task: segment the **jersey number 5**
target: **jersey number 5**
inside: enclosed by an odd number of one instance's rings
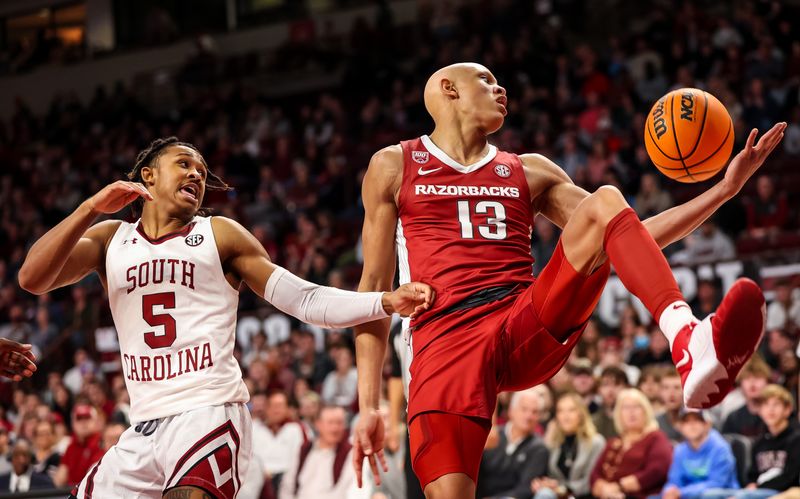
[[[162,293],[151,294],[142,296],[142,312],[144,320],[152,327],[163,326],[164,330],[164,334],[157,334],[151,331],[144,333],[144,340],[147,345],[153,349],[169,347],[176,341],[176,323],[173,317],[167,313],[163,313],[155,314],[153,309],[158,305],[162,306],[164,310],[175,308],[175,292],[164,292]]]
[[[505,221],[506,217],[505,209],[504,205],[496,201],[479,201],[474,206],[474,213],[480,215],[487,215],[486,224],[478,225],[478,234],[485,239],[498,240],[505,239],[507,234]],[[469,239],[475,238],[474,230],[472,222],[472,212],[470,208],[470,202],[467,200],[458,200],[458,215],[461,228],[461,234],[462,238]]]

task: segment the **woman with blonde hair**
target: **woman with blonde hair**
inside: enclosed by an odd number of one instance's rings
[[[574,392],[569,392],[557,397],[555,419],[549,423],[544,442],[550,451],[548,467],[548,477],[534,479],[531,484],[531,490],[535,494],[534,499],[553,499],[569,495],[577,498],[592,497],[589,482],[590,474],[605,444],[605,439],[598,434],[581,396]]]
[[[614,421],[619,437],[612,438],[607,443],[591,474],[591,494],[601,499],[622,499],[626,497],[642,498],[659,493],[666,480],[672,459],[672,445],[664,433],[660,431],[650,403],[646,396],[637,389],[626,389],[619,394],[614,410]]]

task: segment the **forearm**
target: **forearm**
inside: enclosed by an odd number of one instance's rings
[[[387,310],[391,305],[386,302],[384,293],[360,293],[322,286],[304,280],[279,267],[271,273],[266,285],[264,298],[277,308],[307,323],[328,328],[350,327],[365,322],[388,317]]]
[[[687,236],[703,223],[707,219],[714,214],[717,209],[734,196],[736,192],[723,180],[696,197],[680,205],[676,206],[643,221],[644,225],[653,237],[661,249]]]
[[[61,222],[46,233],[32,245],[19,272],[19,281],[22,288],[33,292],[40,291],[48,288],[53,284],[65,265],[69,255],[82,236],[89,228],[97,217],[97,213],[92,208],[88,200],[79,205],[76,210]]]
[[[363,411],[378,409],[380,401],[381,389],[382,370],[388,339],[390,323],[390,318],[370,323],[354,328],[355,334],[356,361],[358,372],[358,387],[359,409]]]

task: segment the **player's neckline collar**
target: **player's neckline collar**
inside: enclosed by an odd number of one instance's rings
[[[469,173],[479,169],[493,160],[497,154],[497,150],[495,146],[490,144],[487,152],[485,156],[476,162],[469,165],[464,165],[455,160],[448,155],[433,142],[428,135],[422,135],[421,140],[426,149],[435,157],[443,163],[461,173]]]
[[[196,224],[195,219],[188,224],[180,229],[163,235],[157,238],[152,238],[148,236],[142,227],[141,219],[136,222],[136,231],[147,241],[151,244],[156,245],[177,237],[184,237],[188,235]]]

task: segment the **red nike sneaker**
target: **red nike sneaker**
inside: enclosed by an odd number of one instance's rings
[[[690,408],[709,408],[720,402],[732,389],[739,371],[754,353],[764,334],[766,318],[765,300],[759,286],[750,279],[742,278],[736,281],[723,299],[715,314],[710,315],[701,321],[688,324],[679,332],[673,343],[672,357],[683,383],[684,404]]]

